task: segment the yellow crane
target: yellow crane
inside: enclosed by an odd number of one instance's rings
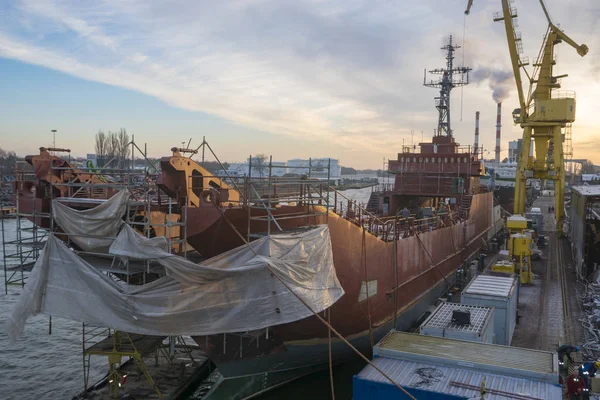
[[[520,107],[513,111],[514,122],[523,128],[523,138],[518,163],[516,182],[514,212],[521,215],[525,213],[526,183],[528,179],[554,180],[556,229],[559,235],[563,235],[564,211],[564,195],[565,175],[563,149],[563,129],[569,129],[575,118],[575,92],[557,91],[560,87],[559,79],[568,75],[553,76],[553,68],[556,62],[554,48],[558,43],[565,42],[574,48],[580,56],[585,56],[589,49],[585,44],[579,45],[570,38],[552,22],[543,0],[539,0],[548,22],[547,31],[531,75],[525,67],[529,65],[528,60],[520,55],[522,51],[521,37],[515,30],[514,18],[518,16],[511,0],[501,0],[502,12],[494,15],[494,21],[504,21],[510,56],[518,94]],[[521,72],[522,70],[529,81],[528,95],[524,94]],[[469,0],[465,14],[469,14],[474,0]],[[530,156],[532,139],[535,144],[535,157]]]

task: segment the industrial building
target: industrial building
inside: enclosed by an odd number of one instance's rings
[[[256,165],[253,159],[252,171],[249,170],[249,165],[247,162],[243,163],[230,163],[227,172],[230,176],[235,177],[251,176],[256,177],[267,177],[269,173],[268,161],[265,163],[258,165]],[[271,176],[284,176],[287,171],[286,166],[286,162],[277,161],[272,162]]]
[[[325,179],[329,178],[332,182],[341,180],[341,167],[338,159],[322,158],[311,158],[309,159],[291,159],[286,162],[282,161],[271,161],[271,176],[283,176],[287,174],[308,175],[315,179]],[[249,166],[248,162],[242,163],[231,163],[226,171],[230,176],[235,177],[251,176],[254,177],[267,177],[269,173],[269,162],[257,163],[253,158],[252,163],[252,171],[249,171]]]
[[[569,220],[569,232],[573,256],[577,273],[581,276],[587,278],[598,269],[600,262],[600,185],[591,186],[575,186],[571,188],[571,200]]]
[[[341,167],[339,163],[339,160],[331,158],[322,158],[300,159],[291,159],[287,161],[287,173],[292,174],[306,174],[309,168],[311,172],[310,174],[312,178],[323,179],[337,180],[341,179]]]

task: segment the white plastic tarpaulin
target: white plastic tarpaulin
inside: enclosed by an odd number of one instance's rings
[[[297,299],[296,295],[306,301],[315,312],[324,311],[345,294],[335,274],[328,227],[322,226],[302,233],[274,235],[260,239],[198,264],[168,253],[161,239],[146,239],[125,225],[109,251],[116,256],[143,259],[155,259],[164,266],[167,276],[145,285],[137,286],[116,283],[65,246],[59,239],[50,236],[7,323],[9,337],[16,338],[21,334],[28,317],[42,313],[128,332],[151,335],[203,335],[254,330],[295,321],[311,316],[312,312]],[[292,294],[271,272],[275,273],[293,290]]]
[[[122,218],[126,211],[129,197],[129,191],[124,189],[105,202],[93,208],[85,210],[76,210],[61,203],[57,200],[53,200],[52,205],[52,211],[53,217],[62,230],[70,235],[69,238],[84,251],[105,252],[110,247],[123,224]]]

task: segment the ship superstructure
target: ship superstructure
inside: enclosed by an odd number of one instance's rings
[[[455,140],[452,129],[450,114],[451,105],[450,96],[453,88],[468,85],[468,74],[471,69],[467,67],[455,67],[453,63],[455,50],[460,47],[452,44],[452,37],[450,35],[448,45],[441,48],[446,51],[446,67],[442,69],[434,69],[429,72],[442,77],[438,80],[424,81],[425,86],[439,88],[441,93],[435,99],[435,105],[438,112],[438,124],[431,142],[423,142],[413,147],[405,146],[395,159],[388,162],[388,172],[395,175],[394,185],[383,185],[380,190],[373,193],[369,202],[369,210],[391,217],[406,206],[414,211],[423,206],[437,209],[441,203],[448,203],[467,208],[472,195],[480,191],[480,177],[484,175],[484,169],[476,148],[471,146],[461,146]]]

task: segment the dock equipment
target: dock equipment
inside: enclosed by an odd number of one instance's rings
[[[531,237],[525,234],[517,233],[510,235],[509,241],[509,259],[499,261],[492,266],[492,271],[496,272],[519,275],[521,284],[533,284],[533,277],[531,260],[533,241]]]
[[[525,284],[533,284],[533,277],[531,261],[533,242],[532,237],[527,234],[528,220],[524,217],[520,215],[512,215],[507,220],[507,225],[510,235],[508,242],[508,260],[501,260],[492,266],[492,271],[511,274],[518,274],[520,278],[520,283]]]
[[[519,287],[517,279],[513,277],[496,276],[486,275],[480,275],[474,279],[463,291],[461,297],[461,303],[467,305],[493,307],[495,308],[494,319],[494,325],[496,344],[510,345],[516,325],[517,315],[518,293]]]
[[[421,325],[419,330],[421,334],[425,335],[489,343],[494,343],[494,308],[490,307],[476,306],[444,302],[439,305]],[[468,315],[468,320],[463,324],[459,324],[455,322],[455,316],[458,312],[461,315]]]
[[[525,230],[527,229],[528,225],[527,219],[524,217],[520,215],[512,215],[507,218],[506,226],[509,231],[509,233],[521,233]]]
[[[506,399],[529,400],[562,400],[562,389],[559,383],[558,360],[556,354],[550,352],[458,340],[392,331],[373,348],[374,358],[372,362],[418,399],[431,399],[450,400],[479,398],[483,392],[486,400]],[[405,399],[404,395],[386,381],[381,374],[369,365],[353,378],[353,400],[366,400],[386,398]]]
[[[85,349],[84,354],[84,362],[87,361],[84,375],[85,387],[87,389],[89,373],[89,360],[91,355],[100,355],[107,356],[109,365],[108,381],[111,391],[112,396],[116,399],[119,395],[119,389],[126,377],[119,372],[119,368],[122,362],[122,357],[129,357],[133,359],[139,369],[154,389],[159,398],[163,398],[159,389],[142,360],[143,355],[158,351],[165,337],[131,334],[126,332],[114,331],[111,335]]]
[[[556,226],[558,234],[562,235],[565,215],[564,210],[565,173],[563,144],[565,140],[570,144],[571,126],[575,119],[576,103],[574,91],[557,91],[561,88],[560,79],[568,76],[567,74],[553,75],[553,68],[556,63],[555,46],[560,43],[565,42],[575,49],[580,56],[585,56],[589,49],[585,44],[579,45],[563,32],[551,19],[543,0],[539,1],[549,24],[537,59],[533,64],[533,70],[531,74],[525,67],[529,65],[529,60],[521,55],[522,49],[521,35],[516,30],[517,11],[512,0],[501,0],[502,12],[494,15],[494,21],[503,21],[505,28],[508,45],[520,106],[513,111],[514,124],[519,124],[524,130],[517,171],[514,210],[516,214],[523,215],[525,211],[526,183],[528,179],[553,180],[555,191]],[[528,93],[524,92],[521,71],[525,74],[529,83]],[[465,14],[469,14],[474,0],[469,0]],[[530,156],[532,140],[535,144],[535,157]]]
[[[521,284],[533,284],[533,277],[531,259],[533,241],[530,237],[524,234],[513,234],[510,238],[510,254],[515,264],[515,272],[519,274]]]

